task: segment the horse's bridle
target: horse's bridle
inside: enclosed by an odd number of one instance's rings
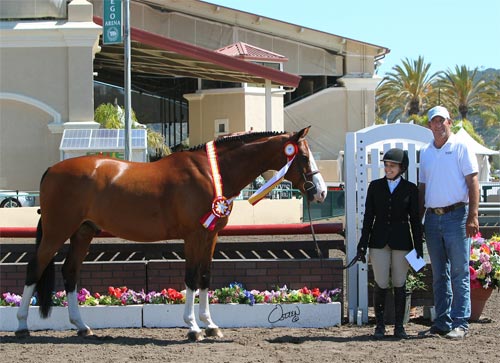
[[[309,202],[314,199],[314,197],[317,192],[317,188],[313,181],[307,179],[307,177],[311,177],[319,173],[319,170],[315,170],[317,171],[313,171],[306,173],[302,173],[303,179],[304,177],[304,182],[303,187],[306,193]]]
[[[304,173],[298,162],[297,167],[304,180],[303,188],[306,193],[307,199],[307,208],[310,225],[311,229],[311,232],[315,246],[316,251],[318,258],[322,259],[323,255],[316,239],[316,238],[312,221],[310,207],[310,203],[314,198],[314,197],[317,192],[317,188],[313,181],[306,178],[311,177],[321,172],[318,170],[312,170],[309,172]],[[310,157],[308,160],[309,169],[313,169],[311,167]],[[311,152],[308,146],[309,155]]]
[[[311,161],[310,155],[308,159],[308,163],[309,169],[312,171],[304,173],[305,172],[303,172],[297,162],[297,167],[299,168],[299,172],[302,176],[304,180],[303,188],[306,193],[309,202],[314,199],[314,197],[317,192],[317,188],[313,181],[306,178],[311,177],[321,172],[318,170],[314,170],[313,172],[311,165]],[[307,145],[308,153],[311,154],[311,150]]]

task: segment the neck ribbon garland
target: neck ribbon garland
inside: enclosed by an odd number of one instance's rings
[[[214,187],[214,197],[211,210],[200,219],[201,224],[206,228],[210,230],[214,230],[216,222],[221,218],[225,218],[229,216],[232,210],[234,197],[228,199],[223,196],[223,185],[221,176],[219,170],[218,160],[214,142],[211,141],[206,144],[206,152],[211,170]],[[287,142],[284,147],[284,152],[287,158],[287,164],[255,192],[249,197],[248,201],[254,205],[264,198],[271,190],[283,180],[298,151],[298,147],[296,143],[292,142]]]

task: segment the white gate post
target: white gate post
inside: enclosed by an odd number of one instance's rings
[[[346,133],[346,144],[344,152],[345,203],[346,245],[346,263],[350,262],[356,255],[357,237],[357,233],[356,228],[357,224],[356,197],[356,179],[355,156],[355,140],[356,134],[352,132]],[[347,292],[348,308],[357,311],[358,303],[358,274],[356,269],[353,267],[347,270]]]

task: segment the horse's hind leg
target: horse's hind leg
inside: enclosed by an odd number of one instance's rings
[[[27,323],[30,303],[36,289],[39,293],[38,297],[40,305],[39,311],[41,316],[45,318],[49,315],[51,304],[51,296],[54,284],[54,262],[53,257],[57,251],[64,243],[65,239],[52,237],[48,240],[55,241],[60,241],[51,244],[47,242],[46,236],[43,236],[41,219],[37,224],[36,242],[37,248],[35,257],[28,263],[25,283],[21,303],[17,313],[18,324],[18,328],[15,333],[18,337],[30,336]]]
[[[88,248],[92,239],[96,233],[95,227],[89,223],[83,223],[77,231],[70,237],[70,246],[69,251],[62,269],[65,289],[67,294],[69,318],[70,322],[77,327],[79,337],[80,336],[87,336],[94,335],[92,331],[82,320],[79,308],[77,294],[77,283],[79,276],[82,263],[85,257],[88,252]]]
[[[18,309],[17,315],[18,323],[18,328],[14,334],[18,337],[26,337],[30,335],[28,328],[27,321],[30,303],[36,287],[36,283],[24,286],[21,303]]]

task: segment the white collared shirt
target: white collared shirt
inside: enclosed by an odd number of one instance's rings
[[[420,156],[420,163],[419,182],[425,183],[425,208],[436,208],[451,205],[460,202],[468,203],[468,188],[466,183],[465,176],[478,172],[478,165],[476,156],[471,149],[457,139],[453,133],[439,150],[435,147],[433,141],[421,149]]]
[[[399,183],[401,179],[401,177],[400,175],[397,179],[393,180],[391,180],[387,179],[389,189],[391,193],[391,195]]]

